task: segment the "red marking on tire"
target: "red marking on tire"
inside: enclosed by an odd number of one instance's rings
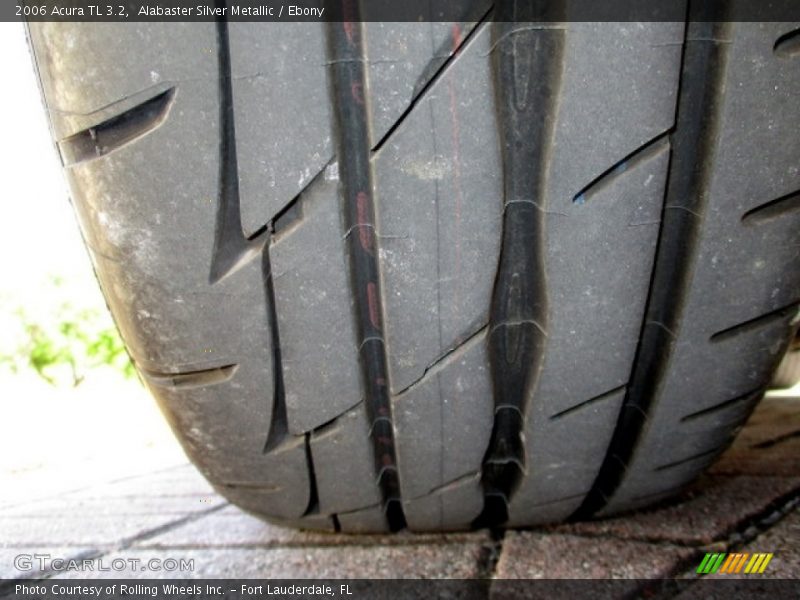
[[[349,43],[351,46],[353,45],[355,24],[351,20],[343,23],[344,30]]]
[[[463,199],[463,193],[461,182],[460,137],[460,125],[458,115],[458,98],[453,78],[448,76],[447,83],[449,98],[449,111],[451,116],[453,175],[454,199],[455,203],[454,212],[454,218],[455,282],[454,298],[452,304],[453,309],[456,314],[460,313],[461,291],[461,270],[462,266],[461,227]],[[456,48],[460,38],[460,32],[457,25],[453,29],[454,44]]]
[[[378,414],[383,417],[388,415],[388,410],[386,407],[382,406],[378,408]]]
[[[351,95],[353,99],[356,103],[360,105],[364,105],[363,88],[363,84],[360,82],[353,82],[351,85]]]
[[[453,42],[453,47],[452,52],[455,53],[458,49],[462,42],[461,29],[458,23],[454,23],[452,27],[451,33]]]
[[[365,225],[370,224],[370,199],[367,193],[362,191],[358,193],[356,199],[357,219],[357,223],[359,235],[359,241],[362,248],[368,253],[372,254],[372,238],[368,229]]]
[[[379,386],[385,386],[386,384],[386,382],[384,378],[383,377],[379,377],[375,379],[375,384]]]
[[[369,315],[370,321],[373,328],[378,329],[380,328],[380,323],[378,309],[378,305],[377,288],[375,282],[369,282],[367,285],[367,295]]]
[[[342,5],[342,15],[344,20],[343,27],[350,47],[355,45],[355,38],[357,23],[354,1],[352,0],[343,0]]]
[[[383,466],[393,466],[394,462],[393,458],[390,454],[386,453],[381,456]]]

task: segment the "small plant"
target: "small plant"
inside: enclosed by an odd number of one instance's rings
[[[53,309],[37,310],[35,317],[25,307],[19,307],[12,311],[15,320],[12,338],[5,340],[4,349],[0,353],[0,364],[16,374],[29,367],[50,384],[55,385],[68,383],[75,387],[82,382],[89,370],[103,366],[111,367],[129,378],[136,374],[116,328],[107,312],[100,308],[77,308],[68,302],[62,302]],[[61,286],[61,281],[54,277],[51,282],[56,286]]]

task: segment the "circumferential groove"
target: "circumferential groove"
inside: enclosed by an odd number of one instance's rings
[[[64,166],[68,167],[104,156],[147,134],[160,126],[166,119],[176,94],[176,88],[173,87],[120,114],[92,127],[61,140],[58,145]]]
[[[729,39],[725,17],[726,3],[691,1],[687,7],[687,24],[685,28],[676,124],[669,138],[672,154],[653,273],[630,381],[608,450],[591,490],[571,518],[579,520],[589,518],[607,506],[622,483],[635,454],[651,409],[657,399],[661,383],[667,372],[676,338],[673,332],[678,331],[693,261],[698,231],[705,211],[710,172],[716,146],[718,123],[717,116],[723,93],[722,77],[730,44],[720,41]]]
[[[543,246],[544,212],[536,208],[546,205],[545,192],[553,123],[561,77],[564,29],[532,27],[520,30],[520,22],[558,21],[563,9],[559,2],[515,0],[498,4],[492,26],[492,66],[496,110],[502,157],[504,207],[502,245],[491,304],[488,341],[495,411],[492,433],[483,461],[481,480],[485,499],[483,511],[474,522],[475,527],[500,525],[508,520],[508,505],[526,470],[524,431],[529,396],[533,393],[543,357],[546,332],[546,294]],[[532,202],[509,202],[523,198]]]
[[[375,472],[389,529],[395,531],[406,527],[397,466],[391,406],[388,393],[379,266],[377,256],[370,151],[362,23],[359,18],[359,3],[351,0],[341,0],[343,12],[351,21],[328,24],[328,34],[332,80],[332,99],[336,123],[341,194],[344,208],[345,231],[354,233],[345,237],[348,250],[359,354],[367,414],[374,453]]]

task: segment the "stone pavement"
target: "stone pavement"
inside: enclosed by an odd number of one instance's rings
[[[769,398],[763,402],[730,450],[705,476],[677,499],[656,508],[611,519],[519,531],[416,535],[405,532],[392,536],[363,536],[300,532],[264,523],[233,507],[215,493],[190,464],[182,463],[93,482],[84,479],[78,487],[33,500],[13,495],[0,505],[0,578],[74,577],[78,574],[38,570],[21,571],[14,567],[14,557],[20,554],[48,553],[53,557],[98,558],[106,566],[116,559],[194,559],[194,571],[142,572],[134,569],[80,574],[92,577],[407,578],[691,578],[704,552],[774,552],[767,575],[796,579],[800,573],[800,406],[793,398]]]

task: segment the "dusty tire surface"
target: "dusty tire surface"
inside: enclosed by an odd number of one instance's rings
[[[684,23],[562,23],[552,14],[546,23],[505,22],[482,4],[465,23],[191,23],[31,23],[28,30],[54,137],[70,184],[74,205],[97,275],[131,356],[191,459],[220,492],[247,511],[294,526],[345,531],[452,530],[487,525],[520,526],[610,514],[643,506],[678,492],[722,452],[759,401],[796,327],[800,292],[800,169],[800,58],[796,51],[798,23],[725,23],[696,17]]]

